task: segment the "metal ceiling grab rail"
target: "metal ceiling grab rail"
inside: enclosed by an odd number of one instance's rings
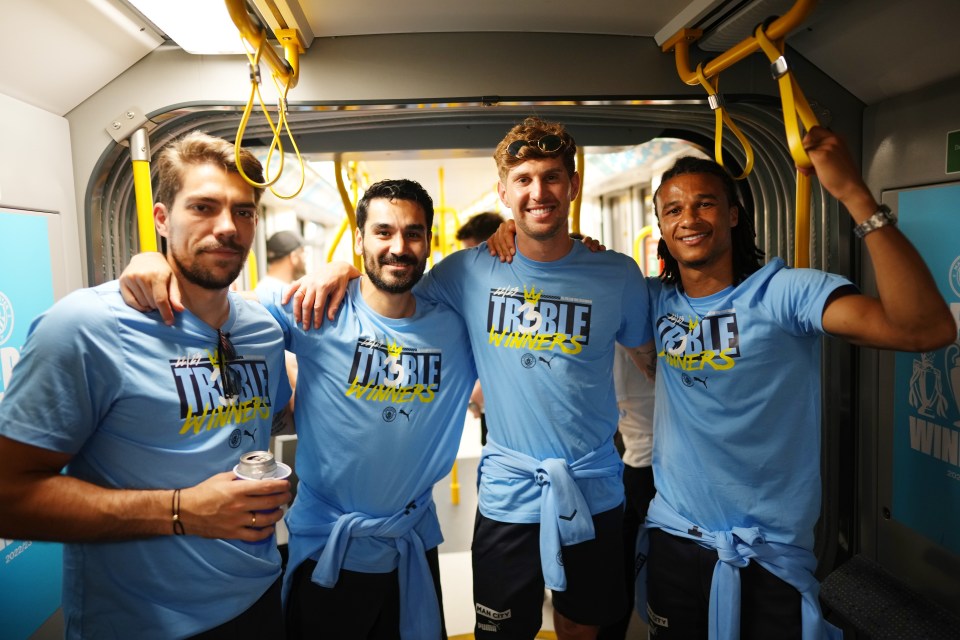
[[[266,32],[253,22],[247,10],[246,0],[224,0],[229,13],[241,36],[256,49],[263,48],[262,56],[279,79],[290,88],[294,88],[297,84],[299,73],[299,55],[304,49],[300,36],[296,29],[290,29],[278,30],[277,35],[281,42],[285,56],[285,60],[281,59],[272,46],[263,46],[267,38]]]
[[[794,160],[798,167],[810,167],[810,160],[803,149],[797,119],[798,114],[806,130],[818,123],[790,71],[783,53],[783,39],[806,19],[815,7],[818,0],[797,0],[788,12],[767,25],[758,27],[753,35],[736,44],[704,65],[691,70],[689,54],[690,44],[697,41],[703,33],[701,29],[682,29],[664,43],[660,49],[665,53],[674,52],[677,71],[681,80],[688,85],[706,84],[721,72],[754,53],[762,50],[771,61],[771,71],[778,82],[783,104],[788,147]],[[794,267],[809,267],[810,207],[810,187],[809,178],[798,171],[797,176]]]

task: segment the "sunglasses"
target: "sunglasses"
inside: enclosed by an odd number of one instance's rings
[[[548,134],[536,140],[517,140],[509,144],[507,148],[507,153],[512,156],[518,158],[523,148],[527,146],[533,146],[545,153],[552,153],[558,151],[566,145],[562,137],[554,134]]]
[[[229,401],[239,398],[240,394],[240,374],[230,367],[229,363],[236,361],[238,358],[236,351],[229,339],[229,334],[218,330],[217,356],[221,382],[221,390],[224,397]]]

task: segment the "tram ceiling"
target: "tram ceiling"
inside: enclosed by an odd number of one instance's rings
[[[527,32],[584,33],[651,37],[659,44],[682,26],[706,29],[701,45],[706,51],[718,51],[746,36],[761,19],[786,12],[794,0],[637,0],[627,3],[616,0],[597,0],[587,3],[564,0],[539,0],[457,3],[455,11],[442,0],[367,0],[358,3],[339,0],[286,0],[305,15],[314,38],[333,38],[390,33]],[[843,0],[821,0],[800,31],[788,37],[788,44],[867,105],[960,75],[960,41],[953,32],[960,21],[960,3],[955,0]],[[0,92],[63,116],[164,42],[163,33],[155,31],[125,0],[12,0],[4,3],[4,23],[32,27],[12,30],[0,43],[0,56],[17,62],[0,75]],[[40,28],[44,34],[43,46],[38,48],[32,36]]]

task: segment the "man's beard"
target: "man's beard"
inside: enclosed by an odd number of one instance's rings
[[[188,265],[180,258],[175,250],[171,249],[171,255],[180,272],[186,280],[193,284],[209,290],[219,290],[227,288],[236,280],[243,268],[245,260],[241,260],[235,268],[230,270],[225,276],[219,277],[209,270],[202,267],[196,259]],[[229,242],[221,244],[221,246],[241,251],[245,256],[246,252],[239,244]]]
[[[408,255],[395,256],[391,255],[381,258],[365,253],[364,258],[365,271],[367,276],[377,289],[387,293],[395,294],[404,293],[413,288],[421,278],[425,269],[426,258],[418,264],[415,257]],[[382,267],[388,265],[415,265],[416,267],[407,277],[394,279],[392,283],[386,281],[382,275]]]

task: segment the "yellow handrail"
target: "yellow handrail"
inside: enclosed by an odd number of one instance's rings
[[[683,82],[688,85],[696,85],[698,81],[695,70],[689,67],[689,44],[699,39],[703,30],[695,29],[682,29],[663,44],[661,49],[664,53],[674,50],[678,74]],[[805,20],[816,6],[817,0],[797,0],[787,13],[773,21],[766,30],[767,36],[774,40],[781,39],[794,30]],[[709,62],[703,69],[704,76],[711,79],[729,67],[759,50],[760,46],[755,37],[749,36]]]
[[[817,121],[799,86],[789,71],[782,53],[784,37],[798,27],[809,15],[816,5],[816,0],[797,0],[788,12],[770,23],[769,27],[758,26],[753,35],[734,45],[702,67],[690,69],[689,54],[690,44],[701,37],[702,29],[682,29],[664,43],[661,48],[663,52],[674,52],[677,71],[682,81],[687,85],[703,84],[737,62],[762,49],[770,60],[778,83],[783,104],[788,147],[798,167],[810,167],[809,159],[802,146],[802,140],[797,123],[798,116],[807,130],[816,125]],[[809,178],[798,171],[796,183],[796,208],[794,266],[805,267],[809,265],[810,205],[810,187]]]
[[[251,249],[248,253],[246,266],[248,271],[249,281],[248,285],[250,290],[255,289],[258,284],[258,269],[255,252]]]
[[[723,125],[726,124],[740,142],[745,152],[745,158],[744,169],[740,176],[735,177],[736,180],[742,180],[749,176],[754,164],[754,154],[751,144],[724,108],[722,97],[719,93],[719,76],[713,81],[708,80],[703,73],[702,65],[698,64],[696,71],[698,80],[708,94],[708,103],[715,114],[715,161],[723,167],[722,145]]]
[[[148,134],[146,128],[140,128],[133,133],[130,139],[130,143],[138,226],[139,252],[157,251],[157,242],[153,214],[154,207],[150,171],[150,150]]]
[[[349,223],[350,233],[350,242],[352,243],[355,236],[357,227],[356,216],[354,205],[348,193],[342,177],[342,161],[338,153],[334,160],[334,170],[336,183],[346,215],[346,219]],[[362,262],[360,257],[352,251],[354,265],[358,270],[362,270]],[[331,250],[331,256],[343,233],[339,232]]]
[[[278,30],[277,34],[285,55],[285,60],[281,60],[272,46],[264,46],[267,36],[264,30],[253,22],[248,12],[245,0],[224,0],[229,13],[241,36],[256,49],[262,49],[264,59],[272,69],[274,74],[289,88],[295,87],[298,81],[299,65],[299,53],[304,52],[303,44],[297,31],[293,29]]]
[[[572,204],[571,221],[571,232],[580,236],[580,224],[582,197],[584,189],[585,163],[585,158],[582,146],[577,146],[576,167],[579,172],[580,178],[580,188],[576,197]]]
[[[229,13],[242,38],[253,50],[248,52],[251,88],[250,95],[239,124],[235,142],[237,149],[236,165],[242,177],[251,185],[258,188],[269,188],[274,195],[282,199],[291,199],[297,196],[304,186],[305,176],[304,162],[287,120],[287,93],[297,84],[299,75],[299,55],[305,51],[301,33],[295,29],[277,29],[275,33],[284,52],[285,60],[281,60],[272,45],[268,44],[266,32],[252,21],[246,7],[246,0],[224,0]],[[253,109],[255,97],[258,99],[273,136],[264,167],[265,182],[258,183],[246,175],[239,161],[239,153],[246,127]],[[279,194],[273,186],[278,180],[283,171],[285,157],[282,142],[282,136],[284,128],[296,154],[300,168],[300,181],[298,187],[290,194]],[[272,78],[279,94],[276,126],[272,119],[260,93],[259,86],[260,78],[259,63],[262,58],[272,69]],[[274,177],[270,177],[272,159],[275,149],[280,155],[280,165]]]
[[[809,177],[801,172],[799,168],[810,168],[812,165],[802,143],[803,136],[798,123],[798,117],[806,131],[819,124],[816,117],[791,71],[784,55],[784,40],[772,41],[761,25],[755,29],[755,37],[771,63],[771,71],[778,84],[782,104],[787,142],[792,157],[798,168],[796,175],[796,191],[795,195],[796,209],[794,257],[794,266],[800,268],[809,267],[810,208],[811,192]]]
[[[653,225],[647,225],[640,230],[634,241],[633,254],[634,259],[641,268],[645,276],[645,265],[641,262],[640,247],[643,240],[652,234],[653,229]]]

